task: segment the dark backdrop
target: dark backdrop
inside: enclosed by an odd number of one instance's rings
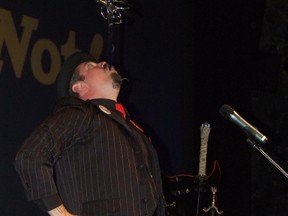
[[[287,211],[287,179],[246,143],[244,134],[232,124],[224,120],[217,110],[224,104],[229,104],[241,115],[254,124],[266,135],[270,138],[270,143],[263,146],[284,168],[287,164],[285,155],[278,152],[286,148],[282,138],[285,133],[286,121],[280,121],[284,128],[279,132],[280,123],[270,124],[272,119],[279,118],[276,108],[286,111],[285,100],[282,96],[276,96],[281,61],[279,56],[261,51],[259,47],[266,4],[264,0],[209,1],[205,0],[153,1],[130,0],[131,13],[121,25],[115,26],[114,33],[115,52],[114,63],[122,74],[131,80],[124,86],[119,99],[125,103],[134,119],[142,125],[158,150],[167,197],[171,195],[175,187],[195,188],[195,178],[185,178],[185,183],[175,183],[173,176],[182,174],[197,175],[198,165],[200,126],[203,122],[208,122],[211,126],[208,148],[207,172],[211,173],[214,159],[219,162],[222,173],[218,187],[218,201],[219,209],[224,211],[224,215],[285,216]],[[52,75],[59,69],[59,59],[62,63],[66,55],[76,49],[94,53],[103,59],[107,58],[107,21],[100,16],[100,5],[93,0],[51,1],[13,1],[3,0],[0,4],[0,89],[2,101],[0,108],[0,144],[2,149],[0,159],[0,204],[1,214],[6,216],[43,215],[33,204],[27,202],[18,177],[13,167],[13,161],[18,148],[33,129],[38,124],[52,111],[55,100],[55,87]],[[178,203],[178,207],[171,210],[174,215],[194,215],[196,193],[192,192],[188,195],[174,196]],[[31,35],[24,36],[30,26]],[[208,199],[204,206],[212,204]],[[187,209],[179,211],[179,205]],[[272,112],[274,116],[264,118]],[[42,73],[39,82],[39,69]],[[9,22],[10,15],[13,22]],[[25,23],[26,19],[30,24]]]

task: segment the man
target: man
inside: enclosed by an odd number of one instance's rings
[[[162,185],[159,165],[157,155],[148,138],[143,134],[143,130],[131,120],[129,115],[121,105],[117,103],[117,99],[123,79],[117,72],[114,67],[110,67],[106,62],[97,62],[92,56],[86,53],[78,52],[68,58],[64,64],[57,78],[59,100],[54,113],[43,122],[26,140],[16,156],[15,167],[20,176],[29,200],[33,200],[40,208],[46,211],[51,215],[70,215],[140,216],[165,215],[164,210]]]

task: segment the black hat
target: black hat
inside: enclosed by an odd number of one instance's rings
[[[80,64],[84,62],[92,61],[93,62],[97,62],[96,58],[89,54],[84,52],[76,52],[67,58],[67,59],[64,63],[58,75],[57,80],[57,94],[58,98],[61,98],[69,95],[69,91],[70,81],[74,72],[75,68]]]

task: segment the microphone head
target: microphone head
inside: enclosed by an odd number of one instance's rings
[[[219,110],[220,114],[225,118],[228,119],[232,116],[229,115],[233,114],[234,110],[233,108],[226,104],[225,104],[221,106]]]

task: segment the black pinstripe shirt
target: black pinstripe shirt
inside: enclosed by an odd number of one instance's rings
[[[53,115],[47,118],[26,140],[18,152],[15,162],[15,167],[20,176],[29,200],[34,200],[43,210],[50,210],[63,203],[70,213],[78,215],[136,216],[153,215],[164,215],[162,184],[157,154],[154,148],[138,126],[128,119],[125,120],[115,108],[115,102],[110,100],[97,99],[86,102],[73,97],[60,100]]]

